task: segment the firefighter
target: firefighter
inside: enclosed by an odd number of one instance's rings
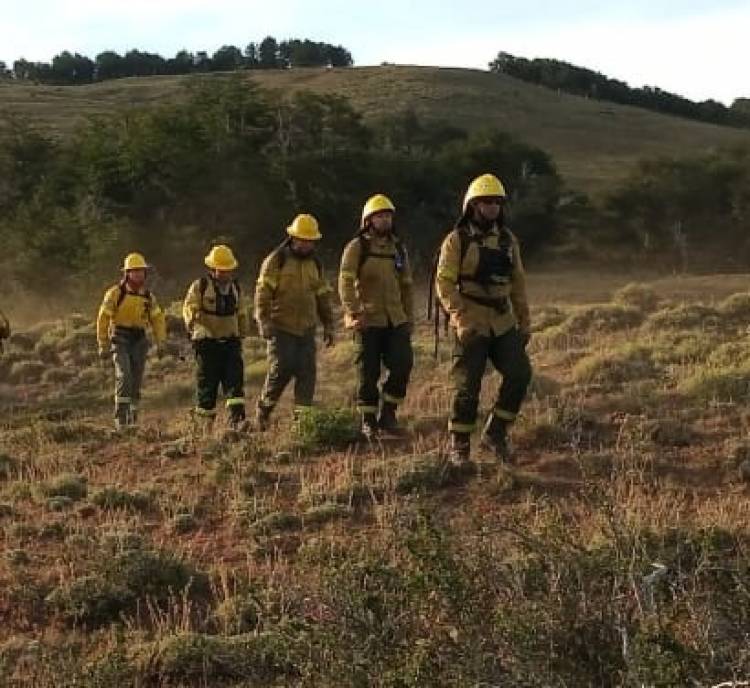
[[[238,263],[231,249],[225,245],[218,245],[213,247],[204,260],[209,273],[191,283],[183,304],[183,318],[194,347],[197,366],[196,371],[196,405],[194,412],[197,418],[204,419],[206,428],[210,428],[216,415],[216,408],[219,386],[223,391],[231,425],[236,429],[241,429],[245,426],[244,367],[242,348],[242,339],[248,335],[248,308],[235,275]]]
[[[388,197],[377,193],[365,203],[357,236],[345,247],[341,262],[338,287],[346,324],[355,334],[355,351],[358,376],[357,401],[363,435],[370,438],[380,430],[390,433],[398,431],[397,408],[404,401],[413,364],[413,354],[411,338],[414,322],[413,285],[412,273],[405,248],[394,229],[395,206]],[[379,389],[382,365],[387,371],[387,376]]]
[[[503,377],[495,405],[488,417],[481,436],[482,445],[492,451],[498,459],[509,462],[513,459],[508,437],[508,428],[515,420],[527,391],[532,372],[526,348],[530,338],[530,319],[526,291],[526,280],[517,239],[504,224],[505,190],[500,180],[492,174],[485,174],[472,181],[465,196],[462,216],[442,243],[437,267],[436,286],[441,305],[449,315],[454,334],[453,370],[454,395],[449,429],[451,433],[451,459],[458,464],[470,460],[470,435],[475,426],[483,374],[488,359]]]
[[[99,309],[97,321],[97,336],[100,359],[105,360],[112,358],[115,371],[115,427],[120,429],[137,424],[139,404],[149,345],[145,330],[151,329],[156,348],[157,356],[161,357],[166,336],[165,316],[156,299],[146,285],[149,267],[141,253],[132,253],[126,256],[122,269],[123,277],[121,281],[107,290]]]
[[[259,429],[267,428],[270,416],[289,382],[294,379],[295,412],[312,406],[316,383],[316,330],[319,320],[323,326],[323,341],[328,348],[334,345],[334,325],[331,298],[332,289],[324,277],[321,263],[316,254],[316,246],[322,237],[316,218],[308,214],[299,214],[287,229],[288,238],[266,258],[262,265],[256,287],[254,312],[260,334],[267,342],[269,368],[256,411],[256,418]]]

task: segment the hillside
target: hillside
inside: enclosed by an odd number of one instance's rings
[[[527,142],[551,152],[570,186],[590,192],[600,191],[624,175],[637,159],[658,155],[675,155],[750,141],[749,132],[670,117],[643,110],[559,93],[502,75],[475,70],[401,66],[388,66],[330,70],[298,69],[283,71],[256,71],[246,76],[269,88],[289,92],[305,89],[320,93],[339,93],[347,96],[369,118],[384,110],[414,109],[422,118],[446,121],[468,129],[490,126],[498,127]],[[86,116],[131,107],[149,106],[178,98],[186,77],[152,77],[126,79],[76,87],[27,86],[13,83],[0,85],[0,108],[39,122],[44,127],[65,134]]]

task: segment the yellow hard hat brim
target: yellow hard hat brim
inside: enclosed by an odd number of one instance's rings
[[[313,236],[302,236],[298,235],[293,227],[289,226],[286,231],[290,237],[302,240],[313,241],[318,241],[322,239],[322,233],[317,229]]]
[[[231,264],[225,265],[220,265],[214,262],[210,257],[206,257],[204,261],[205,265],[210,269],[224,271],[231,271],[236,269],[239,264],[235,259]]]

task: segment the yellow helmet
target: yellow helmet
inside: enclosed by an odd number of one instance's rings
[[[494,174],[484,174],[474,179],[471,183],[464,198],[463,207],[464,213],[467,209],[469,204],[473,199],[485,197],[493,197],[506,198],[506,191],[501,181]]]
[[[366,220],[372,215],[379,212],[386,211],[395,212],[396,208],[390,199],[386,196],[382,194],[376,194],[368,199],[363,209],[361,221],[361,226],[364,227]]]
[[[294,238],[311,241],[316,241],[321,239],[322,235],[319,230],[319,224],[315,217],[309,214],[300,214],[295,217],[292,223],[287,229],[288,235]]]
[[[231,249],[225,245],[218,245],[213,247],[209,253],[205,258],[205,265],[211,269],[225,271],[230,271],[238,268],[238,263]]]
[[[148,266],[143,255],[139,253],[130,253],[125,257],[122,269],[123,271],[143,269],[148,269]]]

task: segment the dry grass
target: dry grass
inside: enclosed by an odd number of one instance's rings
[[[283,399],[273,430],[237,438],[220,423],[208,437],[195,432],[187,416],[192,366],[172,358],[148,374],[141,432],[130,435],[110,434],[110,372],[84,362],[52,363],[72,349],[66,343],[86,334],[87,323],[49,324],[18,337],[9,348],[12,364],[42,364],[46,371],[38,382],[6,382],[0,426],[0,619],[0,672],[13,686],[402,685],[713,685],[723,680],[747,678],[745,591],[750,541],[746,475],[750,427],[746,336],[736,325],[745,313],[746,297],[717,292],[708,300],[701,281],[656,282],[619,292],[615,304],[604,299],[633,278],[588,283],[594,303],[574,300],[582,286],[568,276],[560,284],[561,298],[544,300],[545,325],[530,346],[537,377],[515,432],[520,464],[512,470],[500,469],[481,451],[476,469],[456,472],[444,463],[450,358],[446,343],[434,362],[427,327],[418,332],[417,367],[402,418],[409,431],[402,439],[368,443],[349,436],[352,373],[349,343],[321,354],[320,410],[293,427],[290,398]],[[497,377],[487,374],[481,408],[491,408]],[[257,341],[246,343],[248,361],[260,361]],[[541,340],[559,327],[570,327],[567,338]],[[247,388],[254,399],[260,384],[252,373]],[[74,373],[68,381],[46,373],[60,369]],[[715,324],[716,313],[734,325]]]

